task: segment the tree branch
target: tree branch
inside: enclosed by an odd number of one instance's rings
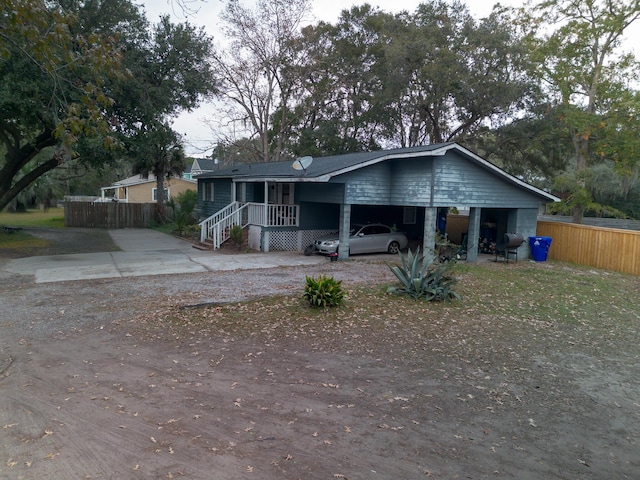
[[[23,190],[26,188],[34,181],[44,174],[54,169],[59,165],[60,161],[59,156],[55,155],[52,158],[41,164],[19,179],[12,187],[5,191],[4,188],[0,188],[0,211],[16,196]]]

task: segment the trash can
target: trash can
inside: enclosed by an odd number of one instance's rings
[[[552,242],[552,237],[537,236],[535,237],[529,237],[529,241],[533,260],[537,262],[542,262],[547,260],[548,252]]]

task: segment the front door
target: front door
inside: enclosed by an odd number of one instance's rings
[[[270,183],[268,191],[269,191],[268,204],[273,204],[294,205],[294,183]]]

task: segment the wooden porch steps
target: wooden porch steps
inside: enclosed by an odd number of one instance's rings
[[[204,242],[200,241],[192,245],[192,247],[197,249],[203,251],[213,250],[213,241],[210,239],[206,239]]]

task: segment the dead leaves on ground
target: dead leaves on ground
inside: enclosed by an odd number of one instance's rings
[[[369,288],[351,287],[343,307],[323,311],[311,310],[299,296],[276,296],[252,301],[187,309],[170,307],[156,310],[133,320],[130,325],[153,338],[162,338],[168,333],[174,338],[212,338],[223,339],[250,338],[262,341],[266,347],[285,342],[297,342],[319,351],[338,351],[376,355],[411,357],[443,353],[455,348],[459,355],[489,357],[502,349],[492,347],[492,341],[510,338],[522,339],[518,347],[526,347],[531,337],[567,342],[565,324],[581,324],[585,330],[594,329],[588,341],[601,342],[599,334],[620,339],[615,324],[639,319],[637,301],[640,284],[615,275],[602,276],[595,272],[577,270],[568,274],[561,266],[520,265],[464,267],[459,275],[464,301],[460,303],[425,303],[383,294],[382,285]]]

